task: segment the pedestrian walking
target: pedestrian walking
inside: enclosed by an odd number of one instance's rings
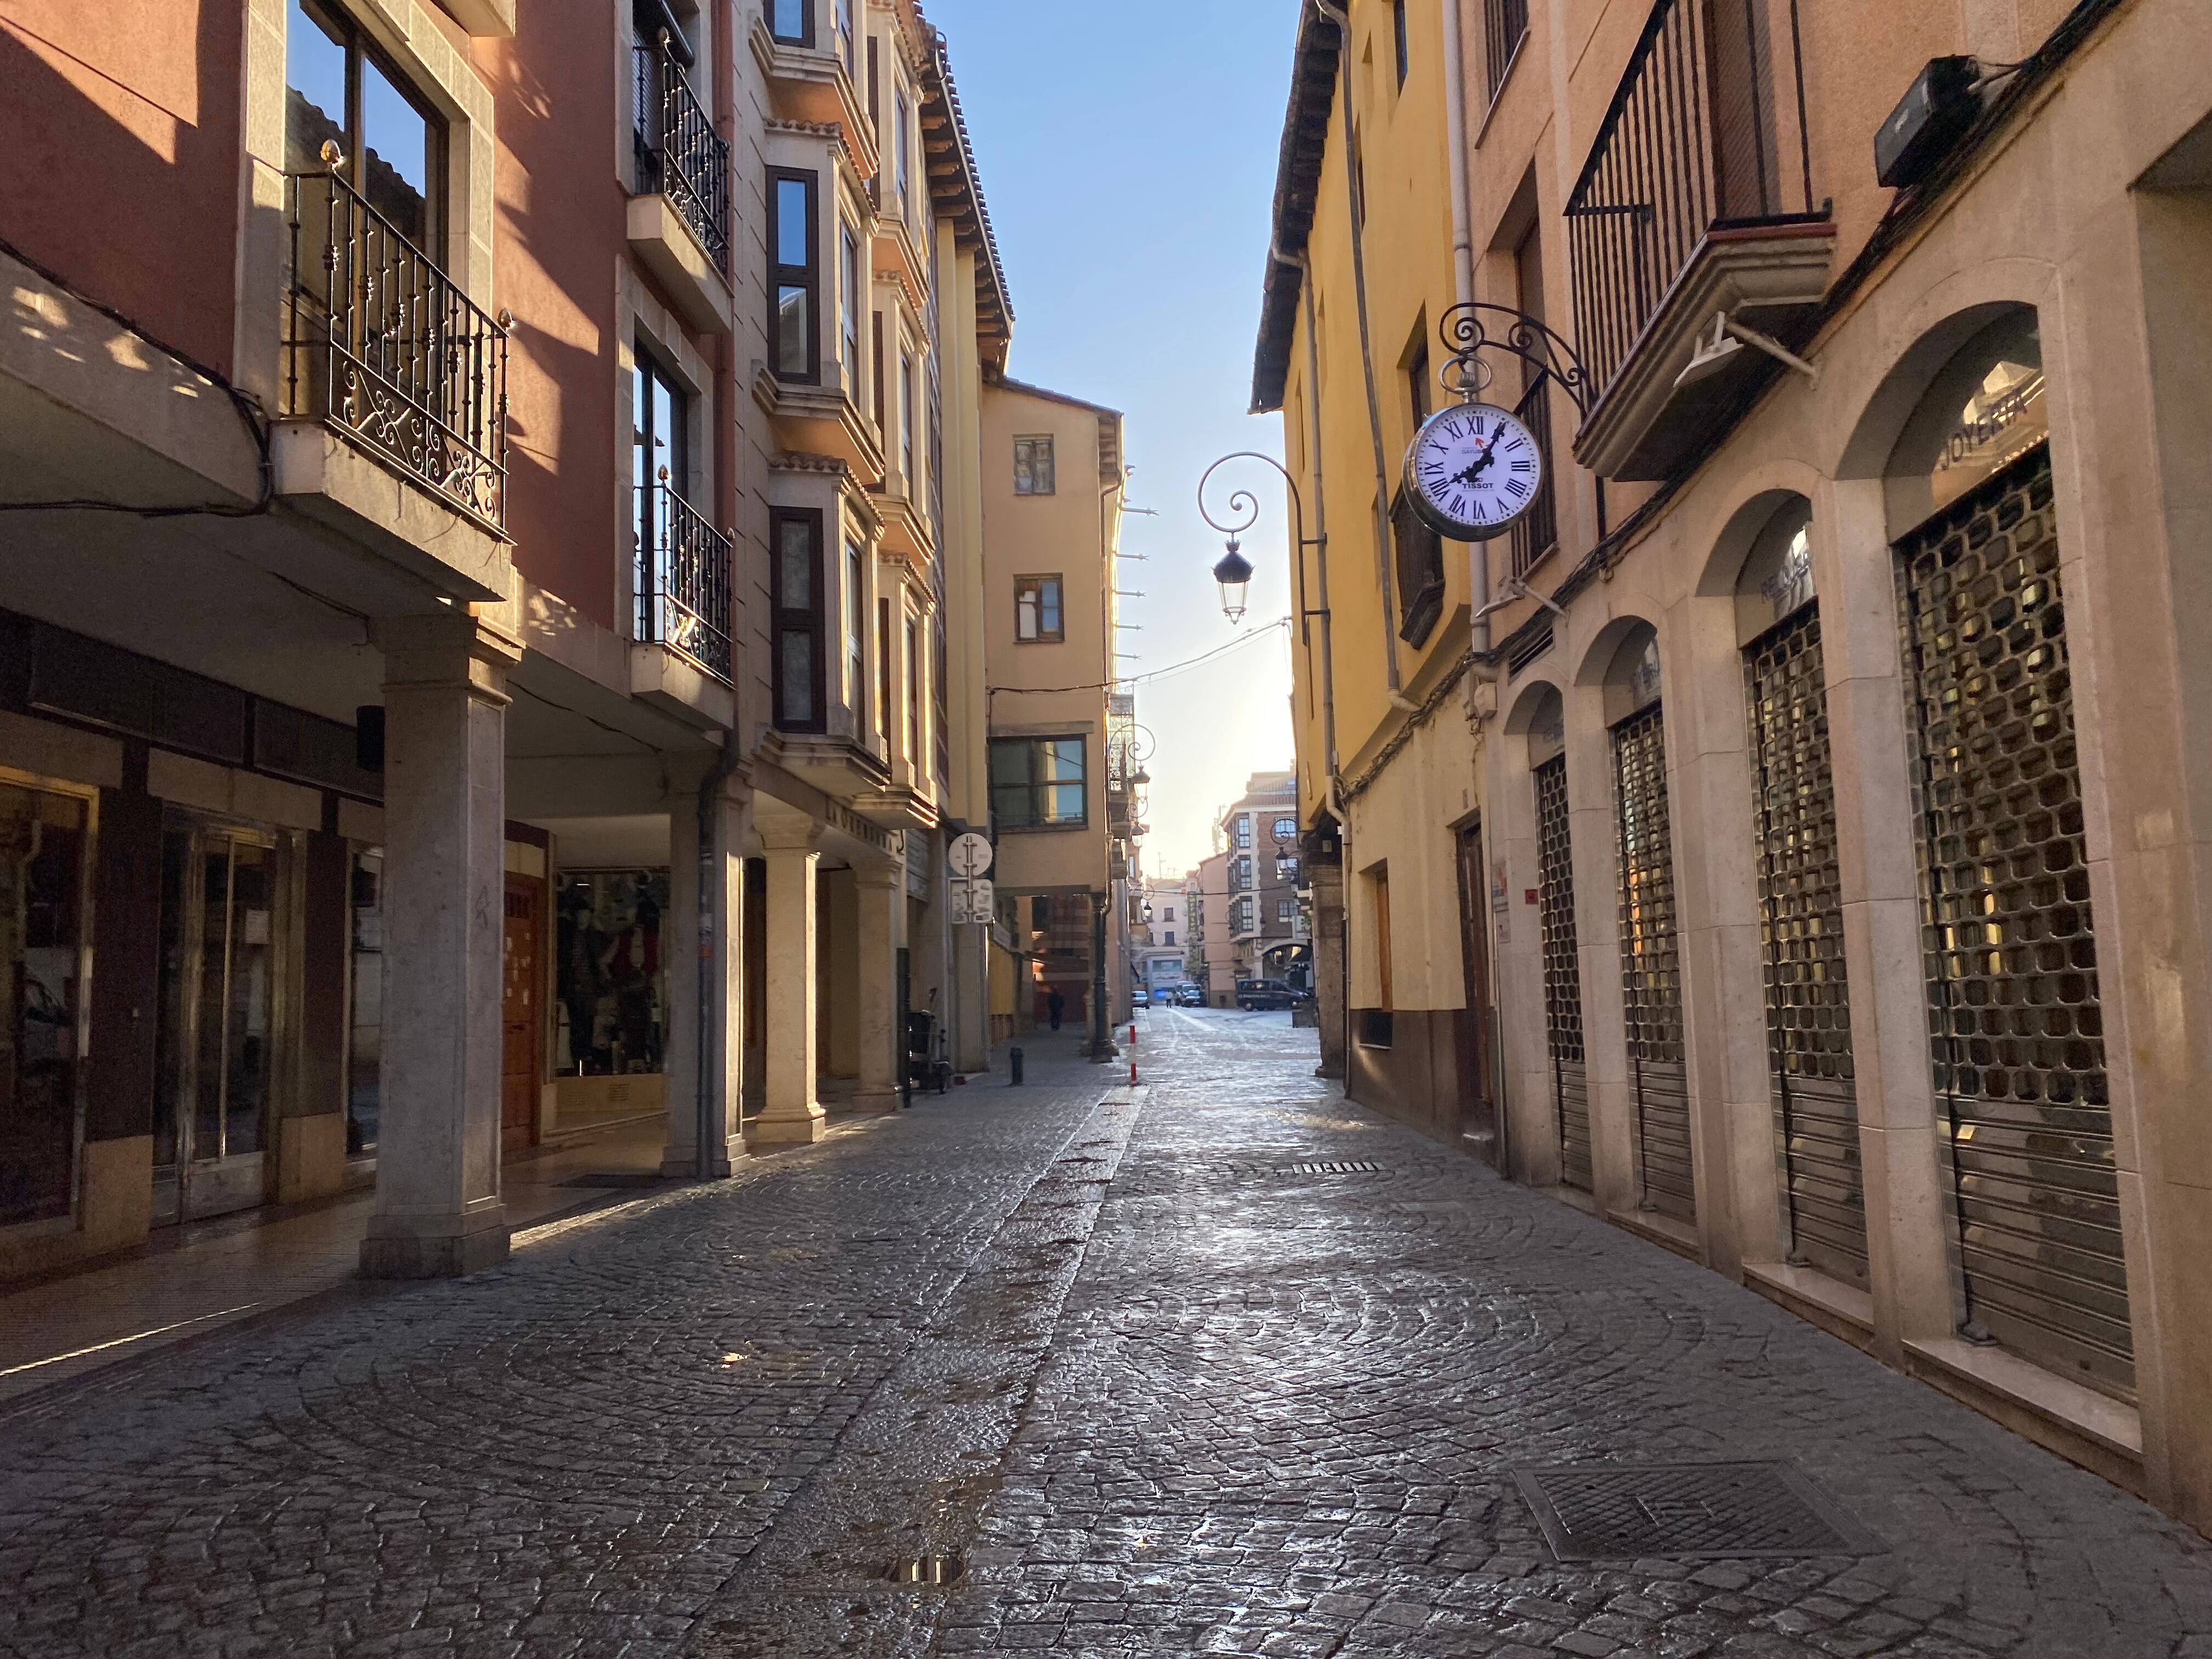
[[[1060,1030],[1066,1000],[1060,990],[1055,987],[1049,991],[1047,1001],[1050,1028],[1054,1033]]]

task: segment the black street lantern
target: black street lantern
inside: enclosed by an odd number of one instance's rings
[[[1285,848],[1279,850],[1275,856],[1275,872],[1279,881],[1286,882],[1291,880],[1296,876],[1297,870],[1297,860],[1296,855]]]
[[[1224,615],[1233,623],[1239,622],[1246,609],[1247,592],[1253,573],[1253,566],[1239,552],[1239,539],[1233,535],[1228,539],[1226,555],[1213,566],[1212,574],[1219,586]]]

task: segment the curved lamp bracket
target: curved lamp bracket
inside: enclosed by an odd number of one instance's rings
[[[1437,379],[1446,390],[1463,398],[1478,394],[1492,379],[1492,367],[1480,360],[1485,351],[1501,351],[1516,357],[1537,373],[1538,383],[1546,377],[1560,386],[1582,415],[1588,415],[1591,392],[1590,380],[1572,346],[1539,319],[1515,308],[1475,301],[1454,306],[1439,319],[1438,334],[1452,359],[1440,367]]]

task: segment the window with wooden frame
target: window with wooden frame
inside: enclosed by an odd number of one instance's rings
[[[1017,436],[1014,441],[1014,493],[1018,495],[1050,495],[1055,494],[1054,440],[1050,435]]]
[[[813,173],[780,169],[769,170],[770,343],[775,375],[781,380],[817,383],[819,379],[819,338],[820,275],[817,234],[819,180]]]
[[[1059,642],[1065,640],[1061,576],[1057,574],[1018,575],[1015,580],[1016,639],[1019,642]]]
[[[1402,89],[1407,79],[1409,71],[1409,46],[1407,0],[1393,0],[1393,20],[1396,86]]]
[[[848,396],[858,404],[861,371],[860,328],[862,270],[860,239],[852,227],[841,222],[840,315],[843,385]]]
[[[951,759],[946,628],[941,607],[932,621],[932,670],[931,681],[933,710],[933,753],[935,777],[940,781],[949,781]]]
[[[1421,337],[1418,338],[1406,363],[1406,372],[1413,428],[1417,431],[1434,410],[1431,360],[1424,328]]]
[[[1001,829],[1074,829],[1087,823],[1086,738],[1078,736],[991,739],[989,769],[994,817]]]
[[[903,635],[906,672],[907,759],[918,773],[923,764],[924,704],[922,684],[923,665],[918,619],[908,614],[905,618]]]
[[[890,749],[896,732],[893,692],[891,599],[883,598],[878,601],[878,672],[876,727],[882,733],[886,751]]]
[[[884,314],[878,309],[872,313],[872,413],[879,442],[888,445],[885,375]]]
[[[1401,489],[1393,505],[1390,516],[1401,619],[1400,637],[1417,647],[1425,641],[1441,616],[1444,586],[1442,539],[1417,516]]]
[[[814,0],[769,0],[769,9],[771,35],[777,42],[811,49],[815,46]]]
[[[848,540],[845,549],[846,624],[845,678],[847,701],[853,715],[854,736],[858,737],[866,728],[865,708],[866,694],[866,596],[864,583],[864,554],[859,544]]]
[[[916,414],[915,410],[916,368],[913,355],[902,351],[899,393],[901,478],[907,500],[918,505],[916,484]]]
[[[822,591],[823,516],[818,510],[775,508],[770,511],[775,552],[771,575],[775,723],[779,729],[799,732],[823,730],[824,703]]]
[[[903,84],[895,84],[893,104],[893,185],[896,204],[896,216],[902,222],[910,221],[911,176],[910,104]]]

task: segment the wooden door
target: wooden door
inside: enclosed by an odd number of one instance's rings
[[[506,880],[503,984],[502,1153],[511,1154],[537,1143],[543,988],[543,882],[538,878],[510,872]]]
[[[1465,1007],[1455,1034],[1460,1077],[1460,1131],[1494,1164],[1501,1150],[1491,1087],[1489,1008],[1486,904],[1488,890],[1480,825],[1464,828],[1458,836],[1458,876]]]
[[[1375,927],[1379,985],[1378,1007],[1385,1012],[1394,1009],[1393,979],[1393,953],[1388,866],[1378,869],[1373,878],[1372,890],[1375,909]]]

